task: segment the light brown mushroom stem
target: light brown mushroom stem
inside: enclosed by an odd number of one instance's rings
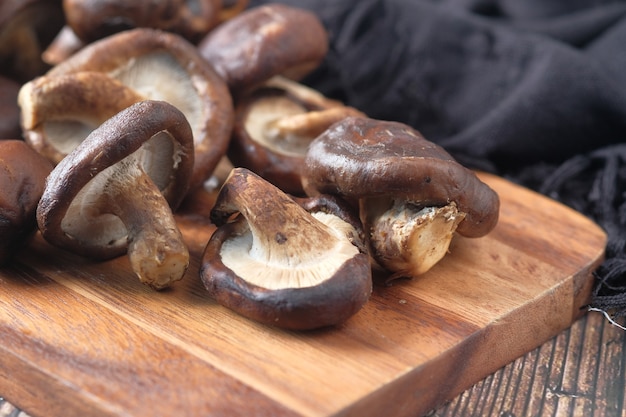
[[[156,289],[161,289],[169,286],[182,278],[189,264],[189,253],[178,228],[168,203],[150,177],[140,169],[129,164],[129,168],[122,171],[123,181],[112,176],[107,185],[107,195],[102,198],[100,207],[109,207],[106,211],[118,216],[128,229],[128,254],[132,268],[142,282]]]
[[[465,218],[465,213],[459,212],[454,202],[441,207],[422,207],[405,200],[394,200],[386,198],[374,199],[360,199],[360,205],[366,230],[369,232],[371,249],[375,259],[384,267],[391,271],[395,271],[389,280],[401,277],[413,277],[423,274],[429,270],[445,256],[459,223]]]
[[[328,109],[303,113],[279,118],[269,123],[268,128],[271,134],[280,137],[306,136],[308,140],[317,136],[326,130],[332,124],[350,116],[361,117],[365,116],[363,113],[351,107],[342,106]]]
[[[57,35],[43,52],[41,56],[44,62],[50,65],[54,65],[58,64],[66,59],[82,48],[85,44],[82,40],[78,38],[69,25],[64,25]]]
[[[283,76],[279,75],[272,77],[264,83],[265,86],[270,87],[274,87],[288,92],[290,96],[294,97],[298,101],[305,103],[312,107],[325,108],[340,107],[344,107],[344,105],[341,101],[329,98],[320,92],[306,85]]]
[[[259,177],[251,174],[234,175],[239,169],[234,169],[227,179],[221,193],[225,197],[217,201],[213,211],[224,218],[238,212],[246,218],[253,237],[253,243],[251,249],[253,256],[282,264],[287,261],[289,267],[317,260],[337,244],[339,237],[328,227],[319,221],[287,195]]]

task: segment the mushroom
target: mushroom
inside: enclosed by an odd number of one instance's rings
[[[43,192],[46,178],[52,169],[52,165],[22,140],[0,140],[0,190],[0,233],[2,237],[0,245],[0,265],[6,265],[17,251],[23,247],[36,232],[37,226],[35,214],[37,205]]]
[[[21,138],[22,134],[20,123],[20,109],[17,103],[17,99],[20,88],[20,84],[14,80],[1,76],[0,77],[0,139],[16,139]]]
[[[42,60],[49,65],[52,66],[56,65],[63,61],[86,45],[86,43],[79,38],[74,32],[71,27],[67,25],[64,25],[56,36],[42,53]]]
[[[328,50],[328,36],[318,17],[311,12],[301,9],[276,3],[272,3],[246,10],[210,31],[197,45],[200,53],[226,81],[234,96],[238,97],[276,75],[283,75],[298,81],[320,65]]]
[[[371,267],[358,218],[338,201],[330,196],[307,200],[303,206],[271,184],[245,168],[234,168],[220,190],[210,215],[212,220],[218,227],[207,244],[202,258],[200,277],[209,294],[221,304],[246,317],[259,322],[283,328],[303,330],[335,325],[343,322],[358,312],[368,300],[372,290]]]
[[[358,202],[362,221],[371,246],[371,255],[376,262],[393,273],[391,278],[416,276],[424,273],[444,257],[455,232],[470,238],[484,236],[496,226],[499,213],[499,196],[474,173],[458,163],[443,148],[427,140],[416,130],[402,123],[365,118],[349,117],[335,124],[312,142],[308,149],[302,174],[303,186],[307,195],[328,194],[339,195],[349,200]]]
[[[365,116],[360,111],[324,96],[315,90],[283,77],[275,77],[268,82],[240,100],[235,109],[235,123],[227,155],[234,165],[248,168],[268,181],[290,194],[299,195],[303,194],[300,172],[302,168],[307,148],[310,142],[334,123],[348,116]]]
[[[0,62],[2,62],[0,73],[21,83],[25,82],[43,73],[49,69],[49,65],[43,62],[41,54],[63,26],[64,18],[60,0],[1,0],[0,5]]]
[[[162,289],[182,278],[188,266],[189,254],[173,216],[173,212],[181,202],[188,188],[189,175],[193,165],[193,143],[191,129],[183,114],[173,106],[165,102],[148,100],[136,103],[116,114],[97,128],[51,171],[37,211],[38,226],[44,238],[50,243],[80,255],[99,260],[107,260],[127,253],[133,270],[142,282],[156,289]]]
[[[194,138],[195,164],[190,184],[190,189],[200,188],[211,175],[221,158],[225,155],[231,133],[233,120],[233,105],[230,93],[224,81],[200,55],[193,45],[180,36],[155,29],[138,28],[113,35],[90,44],[50,70],[46,75],[53,76],[82,71],[99,71],[105,73],[131,88],[148,99],[167,101],[184,113],[192,128]]]
[[[18,96],[18,102],[22,113],[21,124],[25,141],[56,165],[102,123],[125,108],[145,98],[134,90],[103,73],[95,72],[78,72],[57,76],[41,76],[23,85]]]
[[[63,0],[63,7],[68,25],[76,33],[77,37],[86,43],[90,43],[108,36],[127,30],[137,28],[147,28],[160,29],[179,34],[195,43],[210,30],[218,24],[221,11],[221,0],[134,0],[130,2],[126,0]]]

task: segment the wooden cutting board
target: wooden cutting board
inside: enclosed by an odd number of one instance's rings
[[[583,313],[592,285],[592,271],[602,260],[606,238],[603,231],[585,217],[553,201],[497,177],[481,175],[501,196],[501,220],[489,236],[477,239],[454,238],[448,257],[419,279],[395,281],[390,287],[377,281],[370,303],[343,326],[310,332],[292,332],[271,328],[244,319],[208,299],[197,275],[200,254],[213,229],[207,218],[211,200],[201,195],[192,200],[178,219],[194,258],[186,277],[169,291],[156,292],[136,281],[125,257],[97,264],[49,246],[39,235],[10,268],[0,271],[0,394],[35,417],[102,416],[154,417],[159,416],[418,416],[434,408],[566,328]]]

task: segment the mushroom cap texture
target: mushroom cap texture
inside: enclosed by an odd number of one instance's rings
[[[0,265],[8,262],[12,255],[30,239],[37,229],[36,212],[37,205],[44,190],[46,178],[52,169],[52,164],[24,142],[20,140],[1,140],[0,145],[0,194],[0,234],[2,238],[0,244]]]
[[[125,241],[103,245],[77,240],[63,231],[62,222],[76,195],[93,179],[100,173],[140,149],[144,143],[160,132],[166,131],[178,144],[178,149],[171,147],[176,154],[160,156],[158,161],[171,163],[171,167],[166,167],[148,172],[148,175],[156,174],[159,178],[155,181],[173,211],[179,206],[188,190],[190,174],[193,164],[193,146],[191,129],[183,114],[172,105],[161,101],[146,100],[136,103],[118,113],[103,123],[54,168],[48,178],[45,190],[37,208],[37,222],[44,238],[55,245],[66,248],[78,254],[98,259],[107,259],[124,254],[128,246]]]
[[[178,34],[192,41],[196,42],[219,22],[221,0],[197,0],[193,2],[185,2],[178,0],[163,0],[159,1],[147,0],[63,0],[63,8],[67,23],[82,41],[89,43],[125,30],[142,27],[166,30]],[[196,10],[191,11],[187,3],[195,3]]]
[[[198,45],[200,53],[216,70],[225,80],[236,96],[255,87],[275,75],[281,74],[296,79],[301,78],[317,67],[326,55],[328,50],[328,34],[317,16],[310,11],[277,3],[273,3],[246,10],[210,31]]]
[[[195,163],[189,189],[198,188],[210,177],[219,162],[226,153],[231,134],[234,116],[234,109],[231,95],[227,85],[207,61],[202,58],[195,46],[178,35],[160,30],[145,28],[137,28],[112,35],[89,44],[66,60],[52,68],[47,74],[51,76],[80,71],[97,71],[104,72],[125,83],[139,82],[139,86],[129,85],[148,99],[168,101],[179,108],[186,116],[194,132],[195,154]],[[148,77],[154,76],[161,66],[173,64],[178,67],[166,75],[167,79],[159,80],[157,84],[146,81]],[[199,97],[199,101],[195,103],[188,94],[179,94],[184,81],[179,79],[178,69],[182,69],[187,74],[183,84],[190,84]],[[142,66],[138,71],[144,71],[139,78],[136,69],[146,62],[141,60],[145,57],[158,59],[158,65]],[[177,95],[177,102],[163,96],[171,91]]]
[[[350,200],[377,197],[403,198],[422,206],[442,206],[452,202],[456,203],[459,211],[466,213],[465,219],[459,224],[458,233],[467,237],[477,237],[485,235],[496,226],[499,215],[499,198],[496,192],[480,180],[474,172],[459,163],[441,147],[425,139],[418,131],[400,122],[383,121],[365,117],[350,117],[336,123],[312,142],[308,149],[302,174],[303,187],[309,196],[321,193],[340,195]]]

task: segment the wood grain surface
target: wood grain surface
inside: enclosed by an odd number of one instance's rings
[[[447,258],[421,278],[396,282],[392,286],[376,285],[372,298],[365,308],[343,325],[314,332],[288,332],[253,323],[230,312],[207,298],[197,276],[197,259],[213,229],[206,219],[207,205],[191,205],[191,211],[178,218],[195,260],[185,279],[169,291],[155,292],[139,283],[130,272],[126,258],[96,264],[54,248],[38,237],[20,256],[16,264],[0,273],[0,339],[0,394],[35,416],[114,416],[229,415],[324,416],[335,415],[376,416],[413,416],[423,414],[445,403],[484,378],[560,333],[582,314],[592,283],[591,272],[601,261],[606,237],[602,231],[585,217],[553,201],[498,178],[483,175],[502,198],[501,221],[494,232],[482,239],[455,239]]]
[[[623,417],[626,413],[626,332],[610,324],[601,314],[592,312],[584,316],[570,327],[548,341],[485,378],[454,398],[428,413],[428,417],[515,417],[532,416],[575,417]],[[29,417],[27,413],[0,397],[0,417]]]

